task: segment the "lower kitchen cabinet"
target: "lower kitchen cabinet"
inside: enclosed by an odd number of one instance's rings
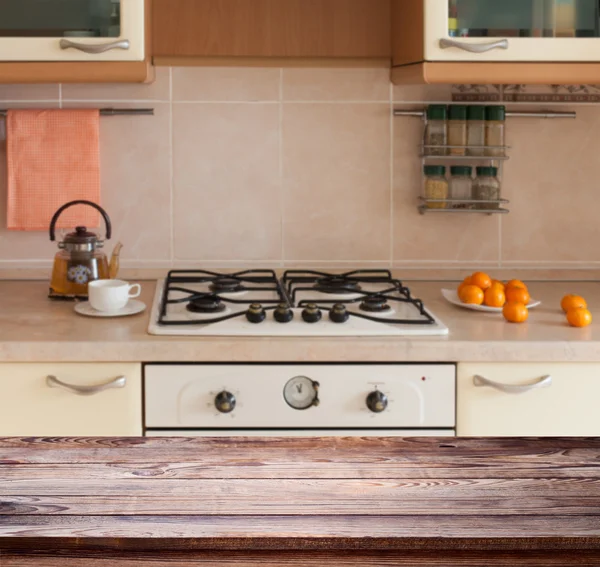
[[[4,401],[0,419],[0,436],[140,436],[142,432],[142,370],[140,364],[130,363],[0,363],[0,398]]]
[[[458,365],[457,378],[457,435],[462,436],[600,436],[600,414],[597,409],[600,398],[600,363],[465,363]]]

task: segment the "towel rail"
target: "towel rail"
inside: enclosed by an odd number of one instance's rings
[[[132,109],[133,108],[125,109],[104,108],[100,109],[100,116],[110,116],[136,115],[141,115],[154,116],[154,109],[150,108]],[[6,109],[0,109],[0,117],[6,117],[8,110]]]

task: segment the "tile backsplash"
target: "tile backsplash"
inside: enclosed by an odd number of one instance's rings
[[[157,81],[150,85],[0,85],[0,107],[154,107],[155,117],[104,117],[101,121],[102,200],[114,223],[114,241],[123,241],[122,266],[130,268],[280,266],[374,266],[404,268],[466,268],[479,267],[600,268],[600,253],[596,203],[596,157],[600,149],[600,105],[575,105],[577,120],[511,118],[506,131],[512,159],[505,163],[503,193],[511,202],[509,216],[419,215],[416,201],[421,181],[418,151],[422,125],[417,118],[392,118],[392,107],[418,108],[431,101],[451,101],[450,86],[391,87],[387,68],[157,68]],[[0,144],[0,268],[44,268],[49,265],[57,247],[44,234],[6,231],[5,143]]]

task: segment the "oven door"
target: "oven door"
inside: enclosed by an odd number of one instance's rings
[[[455,430],[446,429],[432,430],[409,430],[405,429],[383,430],[370,429],[360,430],[275,430],[267,430],[146,430],[145,437],[452,437],[456,435]]]

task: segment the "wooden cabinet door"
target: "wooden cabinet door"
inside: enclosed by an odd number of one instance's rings
[[[152,53],[156,57],[268,57],[386,58],[391,56],[390,0],[154,0],[153,27],[154,48]]]
[[[141,364],[129,363],[0,363],[0,397],[3,401],[3,407],[0,413],[0,436],[140,436],[142,432],[142,417]]]
[[[600,398],[600,364],[594,363],[469,363],[458,365],[457,418],[457,435],[465,436],[600,436],[600,414],[597,409]]]

